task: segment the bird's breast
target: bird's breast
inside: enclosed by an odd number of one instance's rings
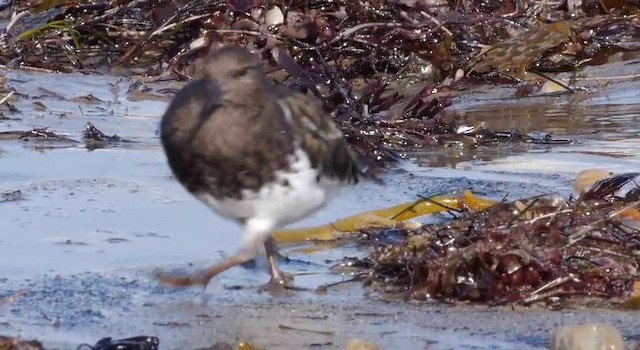
[[[301,220],[315,213],[336,197],[342,185],[340,182],[320,176],[318,169],[313,168],[307,154],[299,149],[289,158],[289,167],[275,172],[274,181],[265,182],[258,190],[246,189],[242,190],[240,198],[215,196],[210,192],[201,192],[195,195],[214,211],[222,216],[238,220],[254,217],[273,220],[275,229],[283,227]]]

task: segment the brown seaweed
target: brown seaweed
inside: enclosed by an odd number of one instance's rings
[[[377,229],[364,235],[360,241],[375,248],[369,259],[374,262],[364,283],[386,297],[414,300],[468,301],[492,305],[541,303],[555,307],[569,306],[574,302],[603,304],[622,306],[627,299],[633,296],[634,286],[640,278],[640,225],[636,224],[640,216],[635,207],[639,202],[610,196],[638,174],[626,174],[616,178],[604,180],[585,198],[565,200],[555,195],[542,196],[509,202],[501,202],[486,210],[478,212],[464,211],[458,213],[456,218],[445,223],[425,225],[416,230],[396,229]],[[393,241],[379,238],[393,235]]]
[[[77,143],[77,141],[61,135],[59,135],[52,131],[47,128],[33,128],[35,129],[24,131],[0,131],[0,141],[5,140],[19,140],[25,142],[32,142],[44,144],[45,143],[53,144],[58,143]]]
[[[451,110],[456,91],[488,82],[499,84],[519,82],[525,72],[551,72],[574,71],[586,64],[603,64],[612,53],[640,49],[640,23],[634,3],[604,5],[587,0],[578,9],[543,3],[532,7],[520,6],[510,2],[472,1],[437,2],[381,1],[366,3],[339,0],[323,1],[197,1],[99,0],[88,3],[76,1],[40,1],[19,2],[11,8],[15,13],[0,42],[0,63],[10,67],[33,67],[55,71],[101,72],[135,74],[185,80],[201,75],[204,55],[223,45],[241,45],[249,47],[260,55],[270,76],[301,92],[315,95],[340,124],[352,146],[364,157],[384,163],[393,161],[406,151],[454,143],[470,148],[502,141],[550,145],[572,141],[546,136],[522,135],[516,131],[488,131],[476,126],[466,128],[463,117]],[[154,94],[140,81],[128,91],[135,98],[165,98]],[[407,97],[395,90],[396,84],[420,80],[417,93]],[[574,88],[566,86],[564,91],[575,92]]]
[[[385,74],[403,74],[433,66],[439,81],[462,68],[483,74],[495,69],[520,72],[532,68],[554,71],[572,70],[578,62],[621,51],[637,50],[640,31],[637,18],[626,15],[638,11],[633,2],[622,8],[588,7],[589,0],[584,0],[585,8],[580,12],[550,4],[512,10],[507,2],[448,2],[410,5],[402,1],[381,1],[370,4],[348,1],[221,1],[209,0],[191,1],[102,0],[89,3],[74,1],[39,1],[19,2],[13,9],[16,15],[7,28],[0,50],[0,61],[4,64],[31,66],[61,71],[114,69],[120,67],[143,69],[145,74],[174,73],[181,77],[190,76],[201,57],[211,48],[227,43],[249,45],[266,52],[275,48],[289,51],[297,63],[309,70],[316,63],[308,59],[318,53],[322,61],[336,65],[348,79]]]
[[[21,340],[17,338],[5,336],[0,336],[0,349],[7,350],[43,350],[44,348],[41,342],[36,340]]]
[[[87,121],[83,134],[83,138],[85,142],[85,147],[91,150],[102,148],[111,145],[115,145],[125,143],[132,143],[132,141],[124,139],[116,134],[110,136],[101,131],[91,123]]]
[[[59,134],[47,128],[33,128],[35,129],[25,131],[21,130],[4,131],[0,131],[0,141],[21,141],[26,145],[38,149],[42,149],[66,146],[73,146],[81,142]],[[91,123],[87,122],[83,134],[84,146],[90,150],[124,144],[136,143],[134,141],[125,139],[116,134],[110,136],[101,131]]]

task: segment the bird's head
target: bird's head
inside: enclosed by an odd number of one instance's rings
[[[260,58],[255,54],[244,48],[230,46],[226,46],[212,52],[207,59],[205,70],[205,77],[214,80],[223,93],[235,95],[238,94],[243,95],[256,90],[262,88],[265,77]]]

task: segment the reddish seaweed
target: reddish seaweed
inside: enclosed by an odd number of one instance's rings
[[[286,49],[302,67],[310,69],[319,62],[332,65],[349,79],[384,74],[404,74],[432,66],[437,82],[451,76],[460,68],[467,68],[479,73],[487,73],[492,70],[521,71],[534,68],[550,71],[572,70],[579,61],[620,51],[637,50],[640,31],[635,3],[612,2],[605,6],[603,2],[582,1],[581,8],[568,8],[565,3],[521,4],[517,6],[510,2],[472,1],[435,2],[387,1],[358,2],[337,0],[317,1],[226,1],[204,0],[199,1],[97,0],[89,3],[74,1],[21,1],[7,11],[14,10],[17,16],[8,27],[0,51],[0,62],[66,71],[123,67],[137,67],[147,74],[175,73],[180,77],[191,76],[198,68],[198,59],[211,48],[227,43],[248,45],[263,52],[266,61],[270,60],[269,52],[274,48]]]
[[[7,10],[15,14],[0,42],[0,63],[10,67],[34,67],[56,71],[101,72],[135,74],[189,80],[201,75],[203,56],[223,45],[243,45],[259,53],[270,76],[299,91],[315,95],[334,116],[359,154],[369,159],[383,162],[394,161],[403,152],[455,143],[464,147],[476,147],[502,141],[551,144],[571,142],[545,136],[541,139],[513,131],[493,131],[465,125],[464,118],[450,108],[456,91],[488,82],[495,84],[519,82],[526,71],[555,72],[576,70],[583,64],[602,64],[613,53],[639,49],[640,25],[633,2],[584,0],[577,7],[555,2],[536,3],[477,1],[372,1],[366,2],[335,0],[316,1],[180,0],[96,0],[88,3],[68,0],[18,1]],[[422,81],[418,94],[406,96],[394,90],[398,84]],[[519,89],[518,96],[530,94],[530,89]],[[564,91],[574,93],[567,86]]]
[[[501,202],[482,212],[461,211],[454,220],[441,224],[426,225],[414,231],[393,229],[394,242],[379,238],[388,234],[387,229],[366,232],[361,242],[376,247],[370,257],[372,263],[365,283],[387,297],[409,300],[424,300],[469,301],[493,305],[542,303],[555,307],[567,306],[576,301],[621,306],[633,293],[634,284],[640,279],[640,233],[636,206],[638,202],[629,200],[629,195],[618,197],[613,194],[639,174],[631,173],[616,176],[599,182],[581,198],[565,200],[556,196],[543,196],[510,202]],[[637,187],[628,192],[637,193]]]

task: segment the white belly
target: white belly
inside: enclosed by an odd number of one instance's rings
[[[206,193],[198,195],[199,199],[221,216],[234,219],[241,218],[249,219],[254,218],[270,221],[275,230],[303,219],[319,210],[336,196],[342,186],[340,182],[323,179],[319,182],[315,181],[319,172],[312,168],[308,157],[305,152],[298,150],[292,159],[291,168],[288,172],[280,172],[276,174],[277,181],[262,188],[257,192],[244,190],[242,200],[231,199],[219,200]],[[287,182],[286,187],[282,182]]]

